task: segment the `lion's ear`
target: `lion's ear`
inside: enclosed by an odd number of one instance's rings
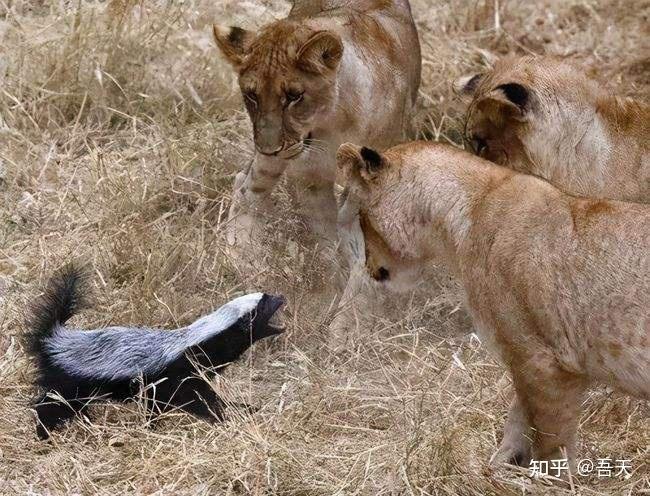
[[[359,146],[349,143],[341,145],[337,153],[337,165],[348,179],[357,175],[361,177],[364,181],[371,181],[375,179],[386,165],[386,160],[380,153],[370,148]]]
[[[252,42],[255,38],[255,33],[238,27],[234,27],[224,28],[213,24],[213,32],[215,40],[222,53],[235,68],[239,68],[242,64],[249,51]]]
[[[340,37],[335,33],[328,31],[318,31],[311,36],[303,45],[299,50],[297,56],[297,66],[308,72],[319,74],[325,74],[337,69],[343,54],[343,45]]]
[[[515,82],[499,85],[486,95],[486,99],[496,103],[508,110],[515,119],[523,121],[527,120],[531,109],[531,91],[525,86]]]
[[[483,77],[483,74],[472,74],[470,75],[466,75],[457,79],[453,82],[452,86],[454,93],[460,96],[467,97],[472,97],[474,94]]]

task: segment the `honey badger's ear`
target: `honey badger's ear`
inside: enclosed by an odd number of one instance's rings
[[[483,74],[474,74],[470,75],[466,75],[455,80],[452,84],[452,88],[455,94],[464,97],[472,97],[481,81]]]
[[[306,71],[317,74],[325,74],[331,71],[335,71],[338,67],[343,54],[343,45],[341,39],[337,34],[330,31],[317,31],[307,40],[299,50],[297,56],[297,66]]]
[[[524,121],[527,119],[531,109],[531,91],[525,86],[521,84],[512,82],[500,85],[493,89],[486,97],[488,99],[502,106],[509,111],[512,117],[518,120]]]
[[[372,149],[365,147],[360,147],[350,143],[342,144],[337,153],[337,162],[338,168],[342,170],[347,178],[357,174],[366,181],[371,181],[377,177],[382,169],[386,164],[385,158],[378,152]]]
[[[255,38],[255,33],[238,27],[221,27],[213,24],[213,32],[215,41],[223,54],[231,64],[236,68],[240,67],[249,51],[251,43]]]

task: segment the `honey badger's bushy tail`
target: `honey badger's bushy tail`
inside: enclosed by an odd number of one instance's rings
[[[44,352],[43,347],[44,339],[52,335],[57,326],[62,325],[81,309],[85,305],[84,290],[86,284],[85,271],[81,268],[69,263],[50,279],[42,296],[31,306],[27,320],[28,332],[26,338],[26,343],[28,351],[35,356],[41,358]]]

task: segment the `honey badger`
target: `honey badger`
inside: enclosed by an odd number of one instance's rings
[[[31,310],[28,339],[29,350],[37,360],[38,372],[36,384],[41,391],[33,405],[38,418],[37,433],[42,440],[48,438],[50,431],[85,410],[94,399],[128,400],[136,397],[142,388],[148,410],[155,415],[176,408],[209,420],[222,417],[222,402],[207,382],[194,374],[196,365],[221,372],[223,366],[237,359],[256,341],[282,333],[284,329],[273,322],[272,318],[284,303],[284,297],[255,292],[235,299],[189,325],[175,330],[165,330],[120,326],[84,331],[66,327],[65,323],[86,304],[85,277],[82,270],[70,265],[52,278],[44,294]]]

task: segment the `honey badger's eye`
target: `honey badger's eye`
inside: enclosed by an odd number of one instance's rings
[[[287,91],[285,94],[286,99],[288,103],[288,104],[300,102],[303,98],[304,94],[304,92],[296,91]]]

